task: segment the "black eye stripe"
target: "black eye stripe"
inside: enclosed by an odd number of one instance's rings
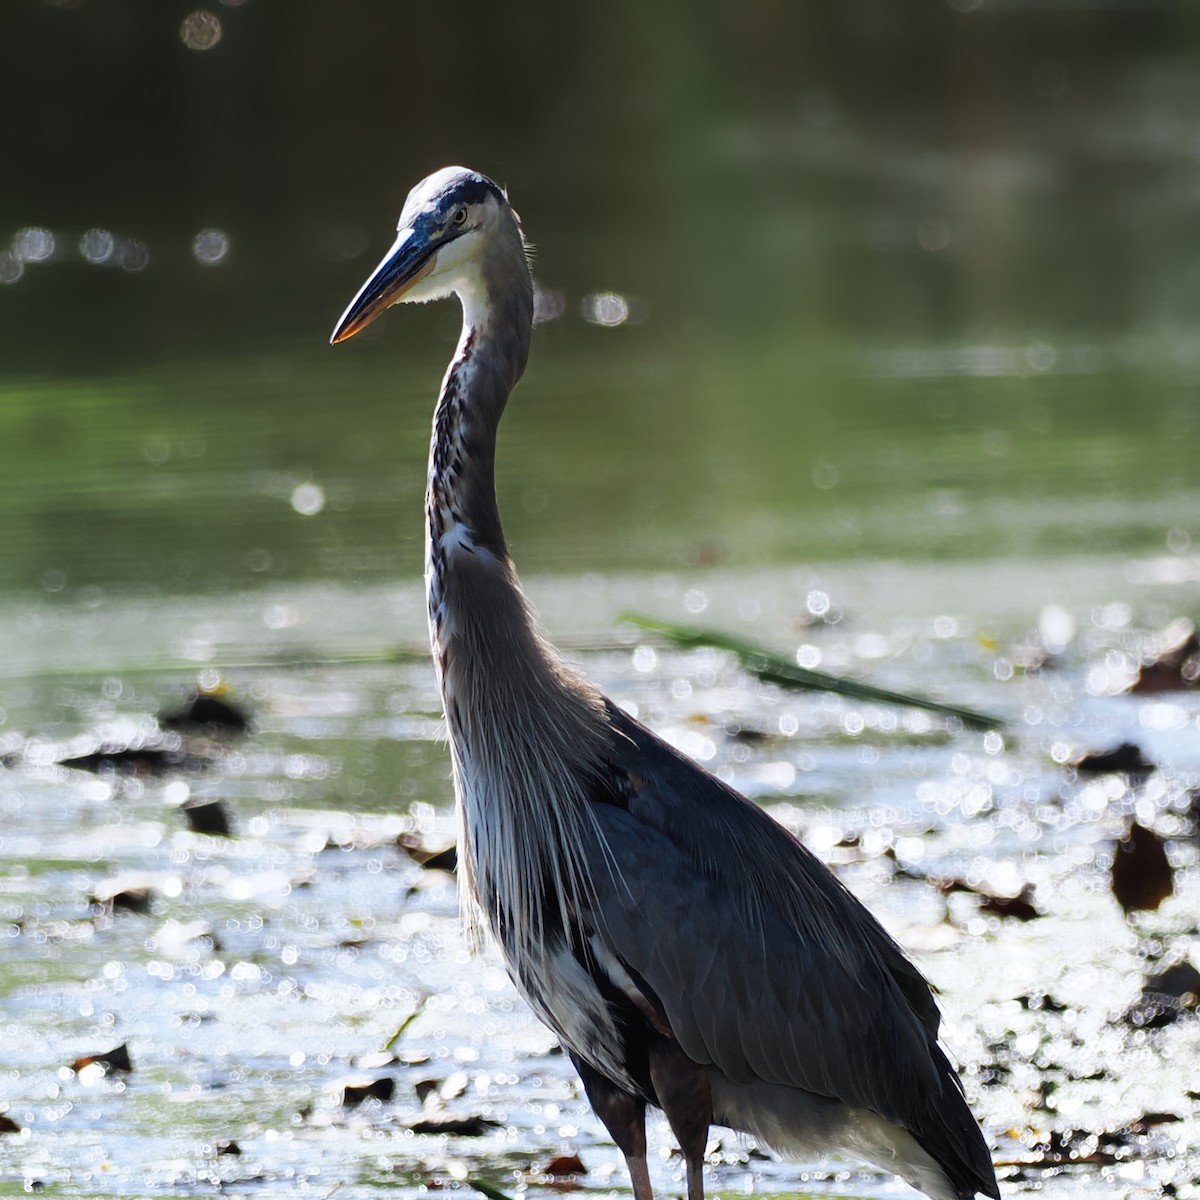
[[[476,176],[460,180],[441,198],[439,209],[451,220],[459,209],[482,203],[490,195],[502,202],[504,198],[500,189],[489,179],[483,176]]]

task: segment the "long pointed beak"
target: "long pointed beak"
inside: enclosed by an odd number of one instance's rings
[[[331,338],[331,344],[336,344],[351,337],[369,324],[385,309],[400,300],[408,290],[432,271],[436,263],[436,246],[432,246],[411,227],[400,231],[396,241],[355,296],[336,325]]]

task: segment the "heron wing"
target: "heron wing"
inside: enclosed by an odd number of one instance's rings
[[[959,1085],[936,1042],[939,1015],[928,984],[877,922],[816,857],[761,809],[679,754],[615,707],[609,714],[615,734],[610,765],[617,782],[593,808],[609,869],[595,872],[596,923],[611,950],[667,1016],[673,1035],[692,1060],[717,1066],[735,1084],[761,1080],[802,1089],[870,1109],[908,1126],[917,1107]]]

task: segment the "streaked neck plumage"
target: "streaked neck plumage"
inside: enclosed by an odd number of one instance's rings
[[[588,820],[585,791],[596,770],[606,732],[602,696],[564,665],[536,628],[509,558],[497,510],[494,468],[497,428],[509,394],[524,370],[532,328],[532,286],[515,217],[510,231],[501,229],[483,256],[477,276],[459,288],[464,318],[458,349],[447,371],[434,418],[427,497],[427,591],[432,646],[446,714],[460,818],[461,878],[469,915],[481,912],[511,964],[537,958],[552,924],[562,928],[587,874],[570,849],[581,843],[579,822]]]

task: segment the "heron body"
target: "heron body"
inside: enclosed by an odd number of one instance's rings
[[[447,721],[460,826],[459,861],[466,910],[489,929],[520,992],[568,1051],[594,1108],[629,1164],[635,1200],[651,1200],[644,1127],[647,1104],[663,1110],[687,1161],[688,1200],[703,1200],[703,1156],[710,1124],[744,1130],[779,1151],[845,1150],[891,1170],[936,1200],[999,1195],[987,1147],[937,1039],[939,1013],[926,981],[872,916],[802,844],[756,806],[678,753],[602,696],[547,645],[529,611],[504,542],[493,483],[497,428],[507,400],[527,364],[534,295],[520,223],[503,192],[485,176],[456,167],[438,171],[412,190],[401,214],[396,242],[351,303],[333,334],[341,342],[397,301],[428,301],[457,293],[463,308],[463,332],[443,382],[434,417],[427,494],[426,578],[431,638]]]

